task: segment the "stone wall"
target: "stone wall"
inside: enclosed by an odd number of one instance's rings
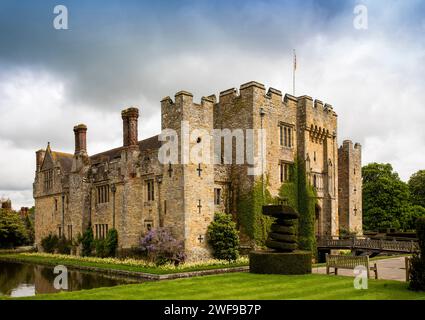
[[[339,173],[338,177],[339,183],[339,210],[340,228],[345,231],[357,233],[358,235],[362,235],[362,188],[361,165],[361,147],[359,143],[354,144],[349,140],[345,140],[338,151],[339,157]]]

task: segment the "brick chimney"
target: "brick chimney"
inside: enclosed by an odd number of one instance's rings
[[[136,146],[138,143],[138,124],[139,110],[136,108],[132,107],[122,111],[121,116],[122,114],[123,124],[123,144],[125,147],[130,146]]]
[[[37,151],[36,152],[36,171],[39,172],[40,172],[41,168],[45,155],[46,151],[42,149],[41,149]]]
[[[75,155],[79,155],[82,154],[86,155],[87,154],[86,135],[87,130],[87,126],[83,124],[80,124],[74,127],[75,143]]]

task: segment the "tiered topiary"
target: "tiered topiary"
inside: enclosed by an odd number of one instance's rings
[[[296,220],[299,216],[295,210],[288,206],[276,205],[277,206],[272,205],[268,206],[263,206],[263,214],[277,219],[275,221],[271,226],[271,232],[269,233],[269,237],[266,242],[266,247],[282,252],[292,252],[298,248],[297,241],[295,233],[294,225]]]
[[[265,244],[270,250],[264,250],[254,251],[250,253],[250,272],[254,273],[271,274],[306,274],[311,273],[312,267],[312,255],[311,251],[302,251],[298,250],[297,238],[294,226],[299,216],[297,212],[292,207],[281,205],[271,205],[267,206],[263,206],[263,214],[277,219],[272,225],[270,234]]]

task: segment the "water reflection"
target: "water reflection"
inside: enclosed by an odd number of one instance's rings
[[[53,267],[22,263],[8,262],[0,262],[0,295],[7,296],[16,297],[33,296],[37,294],[48,293],[54,293],[60,291],[54,288],[53,284],[55,277],[59,274],[54,274]],[[142,281],[130,278],[110,276],[93,272],[85,272],[68,269],[68,291],[75,291],[100,287],[109,287],[124,284],[141,282]]]

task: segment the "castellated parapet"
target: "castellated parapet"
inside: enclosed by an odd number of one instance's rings
[[[241,199],[252,194],[255,183],[264,179],[272,196],[277,197],[281,186],[290,180],[290,171],[296,161],[305,168],[311,185],[316,189],[317,199],[315,230],[317,236],[337,236],[341,227],[351,229],[361,226],[361,154],[359,145],[351,146],[345,142],[338,151],[337,138],[337,116],[331,105],[307,96],[296,97],[252,81],[219,93],[202,97],[200,102],[194,102],[193,95],[187,91],[178,91],[173,99],[168,96],[161,100],[161,128],[171,129],[178,134],[176,138],[157,136],[139,140],[137,131],[139,111],[135,106],[121,111],[123,126],[123,145],[95,155],[89,155],[87,148],[87,126],[79,125],[74,128],[75,140],[75,153],[71,154],[53,151],[50,146],[36,152],[36,174],[34,184],[34,195],[36,206],[36,243],[51,232],[74,239],[90,226],[98,239],[104,237],[109,229],[116,228],[119,234],[119,248],[127,248],[139,245],[141,239],[151,228],[168,227],[177,239],[183,240],[188,257],[193,260],[211,257],[205,234],[215,212],[225,212],[232,215],[240,229],[243,246],[255,244],[239,222],[244,214],[239,207]],[[244,153],[242,163],[235,163],[237,138],[232,139],[232,160],[227,164],[222,150],[214,154],[213,129],[227,129],[233,134],[243,132],[243,144],[245,148],[248,130],[265,130],[264,140],[265,154],[254,163],[248,163],[249,153]],[[167,142],[174,141],[179,150],[176,162],[165,163],[159,159],[159,149]],[[190,152],[210,141],[206,148],[219,162],[194,162]],[[254,138],[253,155],[259,155],[260,140]],[[264,168],[265,175],[250,174],[260,167]],[[355,207],[357,214],[351,216]]]

